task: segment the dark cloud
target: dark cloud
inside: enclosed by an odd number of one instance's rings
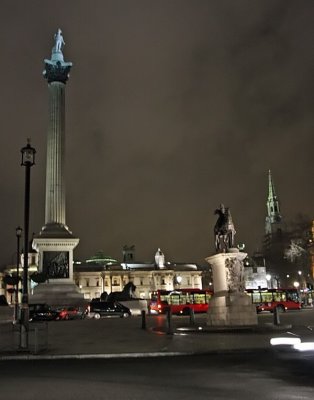
[[[32,168],[31,231],[39,231],[44,222],[45,165],[48,93],[45,80],[41,76],[44,58],[50,57],[54,31],[59,27],[63,29],[66,45],[64,49],[65,58],[74,64],[66,91],[67,147],[66,175],[67,185],[67,224],[81,240],[75,254],[77,258],[86,258],[100,249],[120,259],[123,244],[136,244],[137,259],[151,259],[157,247],[161,247],[169,259],[201,262],[213,249],[212,229],[215,222],[214,210],[222,201],[230,206],[237,229],[237,241],[246,243],[250,252],[258,247],[263,233],[267,192],[267,170],[272,169],[284,216],[288,219],[300,212],[313,216],[312,154],[313,144],[313,24],[314,6],[312,1],[194,1],[183,0],[161,1],[95,0],[91,2],[76,0],[48,2],[2,1],[0,32],[2,38],[0,143],[4,153],[0,175],[1,191],[1,265],[11,262],[15,249],[15,227],[23,222],[24,172],[20,166],[20,149],[30,136],[38,152],[36,166]]]

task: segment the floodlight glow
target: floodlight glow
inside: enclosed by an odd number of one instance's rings
[[[301,343],[301,339],[300,338],[292,337],[280,337],[276,338],[272,338],[270,339],[270,343],[272,346],[283,345],[290,345],[295,346]]]
[[[304,343],[295,344],[293,347],[295,350],[302,351],[314,351],[314,342],[302,342]]]
[[[176,275],[176,280],[179,285],[182,281],[182,277],[178,275],[177,277]]]

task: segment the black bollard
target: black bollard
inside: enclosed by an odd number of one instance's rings
[[[195,316],[194,309],[192,308],[190,308],[190,325],[195,325]]]
[[[172,323],[172,315],[171,308],[170,305],[167,309],[166,313],[167,325],[167,334],[173,334]]]
[[[275,307],[273,312],[274,316],[274,325],[280,325],[280,319],[278,309],[279,308]]]
[[[141,313],[141,327],[144,331],[146,328],[146,315],[145,310],[142,310]]]

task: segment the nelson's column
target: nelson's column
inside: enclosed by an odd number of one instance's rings
[[[79,242],[66,225],[65,214],[65,177],[64,173],[65,153],[65,89],[72,63],[64,61],[62,47],[65,43],[60,28],[54,37],[55,41],[50,60],[45,59],[45,69],[43,74],[48,83],[49,101],[49,119],[47,139],[46,189],[45,206],[45,224],[38,235],[34,237],[33,248],[39,252],[39,273],[46,278],[45,282],[40,284],[34,288],[34,292],[30,299],[30,303],[45,302],[52,305],[70,305],[81,303],[83,298],[73,280],[73,250]]]

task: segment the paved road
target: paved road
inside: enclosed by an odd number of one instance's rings
[[[20,398],[24,400],[55,399],[92,400],[96,399],[141,400],[169,399],[178,400],[204,399],[235,400],[293,400],[298,399],[309,400],[314,398],[313,377],[313,360],[290,360],[277,358],[271,351],[253,351],[244,353],[216,354],[155,358],[100,360],[68,360],[0,361],[1,374],[0,378],[1,398],[8,400]]]
[[[86,320],[52,322],[48,324],[48,349],[43,353],[26,360],[13,358],[17,355],[26,358],[20,353],[12,354],[12,349],[8,348],[8,338],[12,336],[12,325],[8,323],[0,325],[0,388],[1,398],[8,400],[19,398],[24,400],[51,399],[111,399],[157,399],[168,398],[184,400],[193,398],[202,399],[287,400],[301,399],[306,400],[314,398],[314,352],[301,353],[270,346],[270,338],[287,334],[286,325],[292,324],[288,334],[292,336],[299,335],[303,340],[314,342],[314,309],[310,309],[299,312],[289,312],[280,316],[283,325],[279,328],[267,330],[227,332],[190,332],[176,330],[176,335],[165,334],[165,320],[163,316],[147,318],[147,329],[141,329],[141,318]],[[272,326],[273,316],[269,314],[262,314],[258,316],[260,328]],[[174,328],[189,327],[189,317],[174,317]],[[197,316],[196,326],[203,326],[206,316]],[[188,356],[183,353],[195,353]],[[174,357],[173,353],[182,354]]]
[[[48,346],[42,355],[51,356],[69,355],[80,356],[92,354],[113,355],[118,355],[122,353],[165,353],[178,352],[182,353],[207,352],[221,352],[240,349],[270,349],[270,338],[286,333],[288,324],[292,324],[289,330],[293,334],[301,336],[303,340],[314,342],[313,330],[306,328],[314,325],[314,309],[308,309],[298,312],[291,312],[280,315],[282,325],[273,330],[272,322],[274,317],[270,314],[259,314],[259,330],[252,332],[247,330],[234,332],[207,332],[202,330],[191,333],[184,330],[178,331],[180,327],[189,327],[189,317],[174,317],[173,322],[176,335],[166,335],[166,316],[152,316],[147,319],[147,329],[141,329],[141,317],[135,317],[120,319],[105,319],[97,320],[91,319],[72,321],[53,321],[48,323]],[[12,323],[0,324],[0,357],[11,355],[14,350],[12,330]],[[204,326],[206,315],[196,317],[196,326]],[[270,327],[271,329],[260,329],[264,327]]]
[[[293,311],[289,311],[284,313],[280,313],[279,316],[280,322],[284,324],[291,324],[297,326],[303,326],[314,325],[314,308],[306,308],[299,310]],[[273,314],[266,312],[258,314],[259,323],[271,322],[274,318]]]

